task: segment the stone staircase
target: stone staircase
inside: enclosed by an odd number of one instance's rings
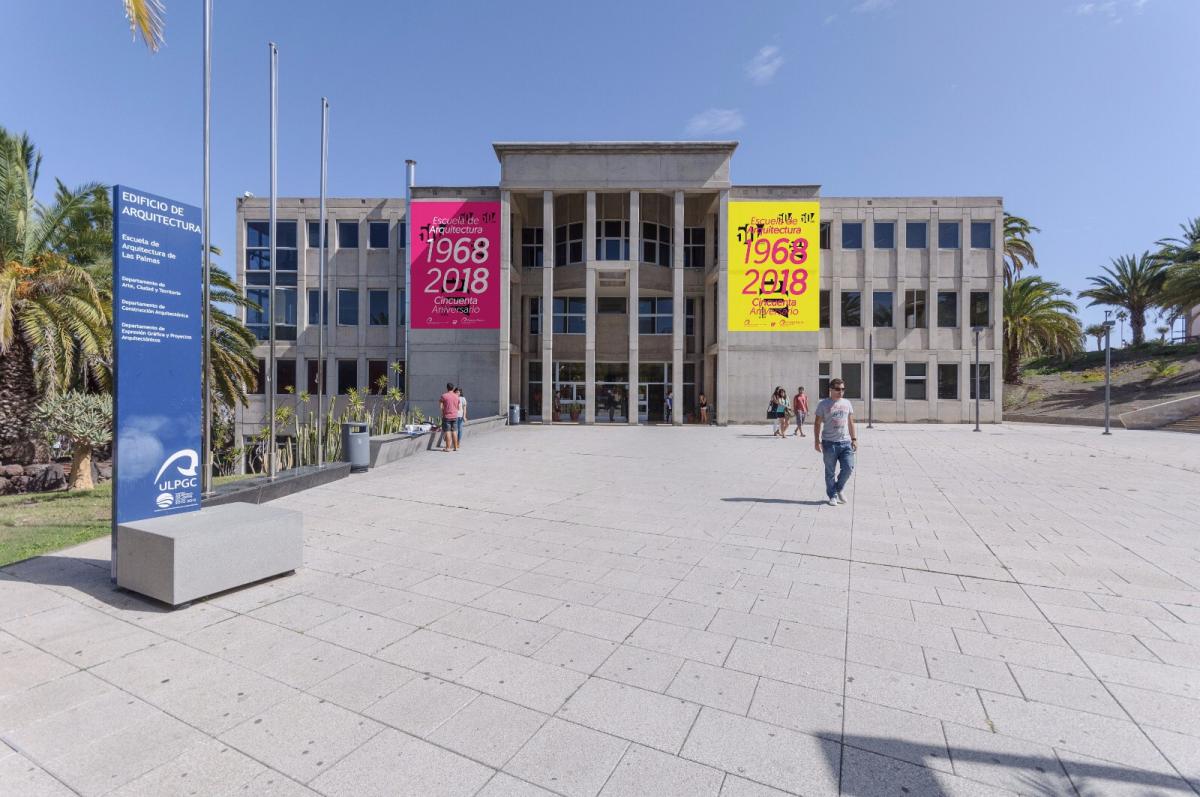
[[[1179,420],[1161,427],[1161,430],[1181,432],[1188,432],[1196,434],[1200,434],[1200,415],[1195,415],[1190,417]]]

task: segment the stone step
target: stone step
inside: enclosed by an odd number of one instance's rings
[[[1200,415],[1197,415],[1185,418],[1162,427],[1163,430],[1181,432],[1186,432],[1200,434]]]

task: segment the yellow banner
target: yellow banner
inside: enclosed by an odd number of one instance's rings
[[[819,326],[819,300],[820,214],[818,201],[730,202],[728,206],[727,254],[728,331],[816,331]]]

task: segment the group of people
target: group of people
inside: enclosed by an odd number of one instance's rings
[[[467,400],[461,388],[451,383],[446,383],[446,392],[439,398],[439,406],[441,414],[442,450],[447,452],[458,451],[463,434],[463,427],[467,414]]]
[[[813,413],[814,417],[813,433],[815,450],[823,455],[827,501],[831,507],[847,503],[843,491],[854,469],[854,455],[857,450],[857,438],[851,402],[845,398],[845,382],[840,377],[830,380],[828,397],[819,401]],[[772,421],[773,435],[786,438],[789,425],[794,419],[795,425],[793,436],[806,437],[803,428],[809,412],[808,397],[802,385],[789,401],[786,389],[779,385],[772,394],[767,412],[768,419]]]

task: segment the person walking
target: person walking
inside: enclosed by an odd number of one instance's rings
[[[849,400],[844,398],[845,384],[841,378],[834,378],[829,385],[829,398],[820,400],[814,412],[814,449],[823,455],[827,499],[830,506],[846,503],[843,491],[854,469],[854,456],[857,450],[857,439],[852,406]],[[840,466],[840,470],[835,477],[835,468]]]
[[[459,398],[459,413],[456,425],[456,432],[458,443],[461,444],[464,432],[464,424],[467,419],[467,400],[460,386],[457,386],[454,391]]]
[[[773,391],[768,408],[768,418],[772,420],[773,436],[781,436],[781,425],[784,418],[787,401],[786,392],[781,386],[777,386],[777,388]]]
[[[455,393],[455,384],[447,383],[445,393],[438,399],[442,418],[443,450],[447,452],[457,451],[459,447],[457,430],[460,407],[459,395]]]
[[[668,390],[665,400],[664,411],[666,423],[672,423],[673,399],[673,391]]]
[[[707,398],[704,393],[700,393],[698,401],[699,418],[702,425],[707,425],[709,422],[709,410]]]
[[[792,400],[796,429],[793,436],[805,437],[803,427],[808,415],[809,409],[808,397],[802,385]]]

